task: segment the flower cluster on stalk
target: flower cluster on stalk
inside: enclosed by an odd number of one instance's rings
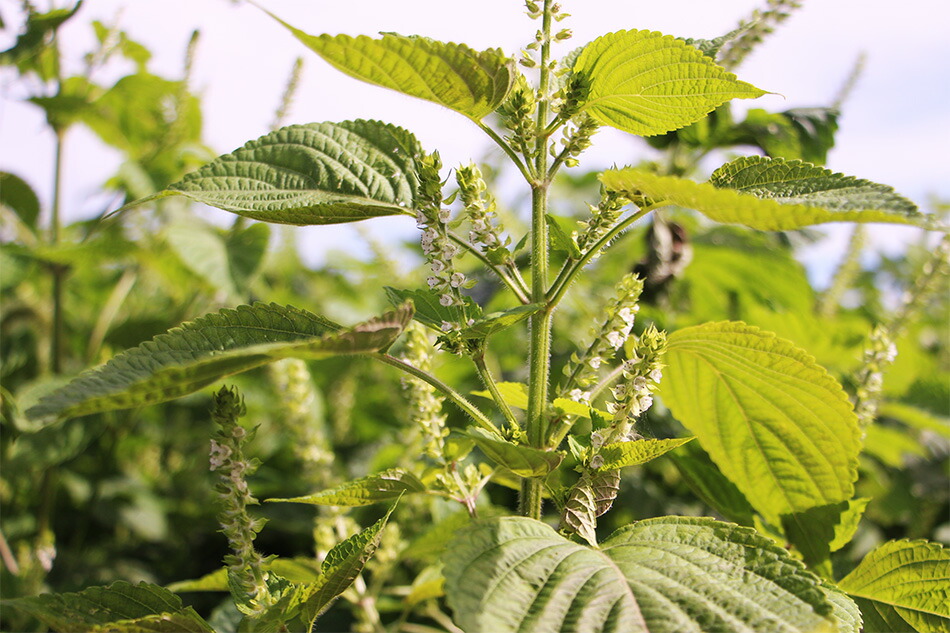
[[[611,423],[606,427],[591,432],[591,447],[593,455],[589,463],[591,468],[596,469],[603,465],[603,458],[596,453],[605,445],[618,442],[633,441],[641,438],[634,430],[634,423],[653,405],[653,394],[657,389],[662,378],[663,360],[667,345],[666,334],[658,330],[651,324],[638,338],[634,352],[622,365],[620,379],[611,390],[613,400],[607,404],[607,410],[612,416]]]
[[[597,207],[588,204],[592,217],[584,224],[584,229],[578,236],[577,241],[579,249],[583,252],[588,249],[607,234],[615,225],[622,212],[623,207],[630,203],[630,199],[619,193],[601,188],[601,200]]]
[[[269,605],[269,595],[264,568],[265,558],[254,549],[253,542],[266,521],[262,518],[252,519],[247,511],[247,506],[259,504],[248,489],[246,477],[254,473],[258,466],[257,461],[245,459],[242,446],[253,436],[236,422],[247,412],[243,400],[236,388],[223,387],[214,396],[212,418],[218,429],[211,440],[210,457],[210,470],[217,472],[221,478],[215,488],[221,508],[217,518],[233,552],[224,558],[228,566],[229,583],[240,588],[247,594],[243,606],[249,614],[261,614]]]
[[[874,421],[880,401],[881,392],[883,387],[883,375],[886,370],[894,361],[897,355],[897,349],[889,334],[888,329],[883,326],[876,326],[870,336],[869,346],[864,350],[863,364],[857,375],[855,410],[861,429],[866,428]]]
[[[442,412],[444,400],[431,385],[417,378],[407,376],[402,379],[402,385],[408,397],[410,415],[423,439],[425,454],[436,461],[444,462],[445,440],[449,433],[446,423],[446,417]],[[431,368],[431,355],[432,349],[425,328],[416,322],[412,322],[407,328],[405,346],[402,356],[407,363],[423,371],[429,372]]]
[[[481,247],[483,252],[494,261],[504,261],[512,259],[507,247],[510,240],[502,234],[502,228],[498,220],[495,201],[487,192],[487,187],[481,171],[476,165],[470,164],[457,168],[456,179],[459,189],[459,193],[470,226],[469,239],[472,243]]]
[[[465,275],[455,270],[453,259],[458,255],[460,249],[449,237],[447,224],[450,218],[450,210],[442,208],[442,183],[439,173],[442,161],[436,152],[420,157],[418,161],[419,188],[417,194],[417,209],[416,220],[418,228],[422,231],[421,245],[430,273],[427,279],[427,286],[439,295],[439,303],[444,307],[458,306],[464,319],[465,306],[461,293],[461,288],[467,285]],[[445,321],[441,324],[443,332],[450,333],[459,330],[459,324]]]
[[[578,402],[589,404],[591,399],[590,389],[597,381],[603,363],[613,358],[629,337],[636,315],[639,310],[638,301],[643,289],[643,280],[634,274],[628,273],[618,283],[615,294],[605,307],[606,318],[602,325],[593,332],[593,341],[583,354],[572,353],[571,362],[563,369],[569,377],[567,385],[570,389],[563,395]]]

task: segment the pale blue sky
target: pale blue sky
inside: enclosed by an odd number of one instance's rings
[[[740,78],[776,93],[739,106],[774,109],[829,104],[861,51],[868,55],[866,71],[844,110],[836,148],[829,154],[830,169],[888,184],[925,207],[931,194],[950,199],[947,156],[950,143],[950,45],[946,25],[950,23],[950,4],[935,0],[905,0],[898,4],[881,0],[806,0],[803,7],[739,69]],[[62,30],[65,50],[74,57],[91,47],[91,19],[111,21],[121,7],[121,27],[154,50],[153,70],[173,76],[179,74],[183,50],[193,28],[202,29],[202,39],[196,61],[194,87],[204,98],[206,139],[217,152],[225,153],[266,132],[294,57],[304,55],[306,64],[300,93],[288,122],[375,118],[401,125],[416,134],[427,149],[440,149],[447,166],[483,156],[492,146],[468,120],[435,105],[369,86],[338,74],[252,6],[236,6],[225,0],[87,0],[79,16]],[[536,26],[524,15],[521,0],[481,0],[474,2],[364,0],[351,3],[321,0],[261,0],[262,4],[304,31],[354,34],[393,31],[467,43],[477,48],[500,47],[511,54],[531,39]],[[684,37],[714,37],[728,31],[761,2],[750,0],[669,0],[649,3],[631,0],[563,1],[566,10],[574,15],[563,24],[576,34],[561,53],[604,33],[625,28],[649,29]],[[0,77],[0,168],[25,177],[48,203],[53,142],[37,109],[17,101],[24,93],[6,70]],[[68,218],[86,217],[99,211],[103,199],[95,197],[98,185],[116,170],[118,157],[85,131],[76,129],[68,139],[64,203]],[[585,166],[594,168],[638,160],[641,145],[616,132],[599,133]],[[353,226],[307,228],[300,232],[308,261],[321,262],[328,247],[354,239]],[[839,224],[822,250],[805,254],[819,279],[833,263],[848,230]],[[886,249],[916,238],[916,231],[888,226],[874,232],[874,244]],[[411,224],[394,219],[362,224],[377,234],[410,234]],[[0,37],[0,49],[10,45],[17,1],[0,0],[8,28]]]

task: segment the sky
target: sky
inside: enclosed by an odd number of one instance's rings
[[[739,78],[776,94],[734,103],[739,111],[752,107],[774,110],[830,104],[861,53],[867,57],[864,73],[844,107],[835,148],[830,153],[827,166],[835,171],[891,185],[929,211],[933,197],[949,200],[950,94],[950,4],[940,0],[805,0],[804,5],[738,68]],[[62,48],[76,70],[82,55],[93,47],[92,19],[114,22],[153,51],[152,72],[169,77],[180,77],[185,47],[194,28],[202,31],[191,86],[203,97],[206,142],[217,152],[226,153],[267,132],[295,57],[302,56],[305,64],[299,93],[286,123],[372,118],[396,124],[413,132],[427,150],[438,149],[447,167],[492,155],[493,145],[469,120],[439,106],[358,82],[333,69],[255,7],[223,0],[87,0],[79,14],[61,30]],[[512,56],[532,38],[537,25],[525,16],[521,0],[480,0],[471,3],[440,0],[364,0],[347,3],[324,0],[259,0],[262,5],[306,33],[375,34],[382,31],[424,35],[444,41],[464,42],[476,48],[499,47]],[[647,29],[684,37],[712,38],[731,30],[765,0],[653,0],[565,0],[561,3],[572,16],[559,26],[571,28],[575,36],[555,53],[563,54],[607,32],[623,29]],[[0,69],[0,169],[18,174],[32,184],[49,208],[54,143],[38,109],[21,102],[26,92],[8,69]],[[106,202],[98,188],[118,167],[119,157],[86,130],[71,130],[65,153],[64,212],[67,220],[95,216]],[[307,262],[323,264],[331,247],[365,252],[354,225],[301,228],[297,237]],[[640,141],[611,130],[599,132],[581,167],[592,169],[640,161],[648,152]],[[849,230],[845,225],[829,225],[829,239],[800,255],[819,286],[827,279],[843,249]],[[872,248],[892,252],[921,235],[916,229],[882,225],[872,231]],[[412,235],[412,220],[388,218],[360,224],[382,240]],[[0,0],[0,12],[8,27],[0,33],[0,51],[15,40],[19,1]]]

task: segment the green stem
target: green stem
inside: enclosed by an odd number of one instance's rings
[[[567,289],[573,281],[576,276],[597,253],[633,223],[658,208],[672,204],[666,200],[642,208],[618,224],[587,250],[580,259],[568,261],[560,271],[548,294],[548,301],[551,306],[555,306],[559,303]]]
[[[520,276],[510,275],[489,260],[487,256],[476,246],[456,234],[449,232],[448,237],[454,242],[478,258],[482,263],[496,274],[509,288],[523,305],[530,303],[529,293],[530,293],[523,280]]]
[[[486,124],[480,121],[475,122],[507,155],[519,170],[526,181],[531,182],[534,177],[530,172],[528,167],[521,159],[510,145]]]
[[[62,360],[64,317],[63,302],[65,269],[59,265],[53,265],[52,270],[52,324],[50,358],[51,371],[55,374],[61,373],[62,367]],[[49,239],[51,245],[56,245],[60,242],[61,224],[61,198],[63,154],[65,135],[65,129],[56,128],[55,136],[54,176]]]
[[[473,419],[478,426],[500,437],[502,433],[487,416],[462,395],[429,373],[421,370],[402,360],[383,353],[375,353],[370,356],[382,362],[397,368],[431,385],[440,391]]]
[[[553,311],[549,306],[530,316],[529,398],[526,425],[529,445],[540,448],[546,436],[545,405],[547,401],[550,364],[550,339]],[[547,209],[548,180],[531,180],[532,206],[532,258],[531,262],[532,278],[532,302],[543,303],[546,294],[549,258],[547,225],[545,217]],[[542,131],[548,127],[550,69],[549,65],[551,42],[552,0],[545,0],[542,18],[542,38],[540,62],[539,97],[537,113],[537,128]],[[520,509],[522,515],[537,519],[541,518],[541,482],[536,478],[523,479],[521,490]],[[548,137],[540,136],[536,141],[534,173],[540,177],[548,172]]]
[[[519,424],[510,407],[504,399],[498,388],[493,376],[485,363],[484,352],[484,348],[480,350],[472,358],[480,378],[491,394],[494,401],[503,414],[511,428],[515,429],[519,428]]]

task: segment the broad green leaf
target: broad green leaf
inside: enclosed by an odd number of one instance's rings
[[[513,443],[493,435],[482,429],[473,427],[468,430],[468,434],[484,454],[498,464],[507,468],[515,474],[521,477],[542,477],[558,467],[564,456],[563,452],[546,451],[531,447]]]
[[[0,171],[0,205],[9,209],[29,228],[35,231],[40,212],[40,204],[38,198],[30,185],[14,174]]]
[[[289,126],[270,133],[212,161],[156,195],[127,205],[132,206],[165,196],[178,195],[253,219],[280,224],[317,225],[351,222],[376,217],[410,213],[414,204],[417,182],[415,159],[422,151],[415,138],[404,129],[374,121],[357,120],[338,123],[317,123]]]
[[[695,48],[670,36],[648,31],[618,31],[596,39],[585,47],[573,66],[574,74],[584,74],[589,82],[589,96],[583,107],[596,121],[636,135],[651,136],[680,128],[698,120],[720,105],[734,98],[754,98],[764,95],[764,91],[738,79]]]
[[[508,517],[479,521],[459,533],[444,555],[445,591],[457,624],[468,633],[500,633],[537,631],[643,633],[763,632],[834,631],[831,606],[818,581],[784,550],[748,528],[704,518],[666,517],[642,521],[621,529],[595,549],[565,539],[544,523],[526,518]]]
[[[870,499],[862,498],[821,506],[817,506],[801,512],[782,516],[782,524],[784,533],[789,542],[795,546],[810,569],[828,579],[832,579],[832,571],[830,554],[847,544],[855,532],[861,517]]]
[[[921,431],[931,431],[950,439],[950,421],[945,417],[904,403],[892,402],[883,402],[878,409],[878,417],[884,417],[896,420],[908,426]]]
[[[832,605],[834,609],[832,614],[837,624],[837,633],[862,633],[862,613],[856,602],[844,593],[832,585],[825,584],[821,587],[824,590],[825,596]]]
[[[838,583],[839,588],[858,600],[865,617],[865,632],[870,633],[882,633],[894,631],[950,632],[950,550],[940,544],[920,540],[912,541],[902,540],[887,542],[870,552],[855,569]]]
[[[751,142],[764,150],[768,156],[787,159],[798,159],[819,165],[826,163],[827,153],[834,145],[837,124],[838,110],[831,108],[797,108],[777,113],[771,113],[761,109],[751,109],[736,131],[738,135],[737,143]]]
[[[389,347],[412,318],[412,309],[410,304],[350,328],[345,329],[323,318],[297,308],[260,303],[226,310],[196,319],[118,355],[103,366],[86,371],[65,387],[44,398],[26,413],[28,417],[39,420],[61,419],[109,410],[135,407],[167,401],[198,390],[224,377],[288,357],[316,359],[332,356],[375,352]]]
[[[54,8],[47,12],[38,12],[29,4],[25,5],[28,11],[25,31],[18,36],[16,42],[8,49],[0,52],[0,65],[16,65],[22,74],[34,70],[44,81],[53,79],[57,75],[59,64],[59,53],[49,50],[55,46],[54,35],[63,23],[73,17],[82,5],[83,0],[78,0],[72,7]]]
[[[676,177],[662,176],[634,168],[605,171],[600,178],[607,189],[634,196],[638,195],[697,210],[716,222],[740,224],[760,230],[791,230],[828,222],[877,222],[906,224],[928,228],[940,228],[933,217],[919,212],[914,204],[895,193],[890,187],[843,175],[800,161],[787,161],[756,156],[737,159],[717,169],[709,183],[700,183]]]
[[[860,432],[852,407],[840,385],[806,353],[792,343],[740,322],[720,322],[687,328],[674,332],[669,338],[661,395],[675,417],[696,435],[704,450],[768,522],[778,525],[781,515],[801,512],[817,506],[851,500],[857,473],[857,456],[861,449]]]
[[[314,494],[291,498],[277,498],[267,499],[268,502],[283,502],[330,506],[363,506],[396,499],[407,493],[426,492],[425,485],[411,473],[395,468],[351,481],[331,489]]]
[[[28,613],[53,629],[64,631],[137,631],[213,633],[211,627],[190,607],[184,607],[180,598],[164,588],[143,582],[135,585],[121,580],[104,587],[91,587],[77,593],[43,594],[38,596],[4,600],[3,604]],[[137,628],[132,621],[141,621],[141,626]]]
[[[524,410],[528,409],[528,394],[527,387],[524,383],[510,382],[498,382],[496,386],[501,396],[505,403],[512,407]],[[470,392],[474,395],[490,399],[492,399],[492,394],[486,390]]]
[[[901,468],[905,466],[909,456],[923,457],[928,453],[914,433],[905,427],[886,426],[879,424],[872,424],[865,429],[864,446],[864,453],[874,457],[883,463],[894,468]]]
[[[409,592],[404,599],[409,606],[414,606],[427,600],[444,597],[444,584],[445,580],[441,572],[441,565],[433,565],[423,569],[413,582]]]
[[[259,267],[266,252],[270,236],[270,228],[265,224],[254,223],[244,227],[236,227],[226,232],[208,224],[198,223],[192,218],[188,221],[173,222],[167,227],[165,235],[169,244],[185,265],[212,285],[216,290],[223,291],[230,297],[246,296],[247,284]]]
[[[748,501],[735,485],[726,478],[705,452],[694,443],[690,443],[681,450],[672,454],[671,458],[689,487],[701,500],[727,520],[746,526],[754,526],[754,510]]]
[[[514,61],[495,49],[478,52],[463,44],[445,43],[419,36],[409,36],[387,33],[376,39],[362,35],[354,38],[347,35],[310,35],[289,25],[271,14],[300,41],[337,69],[357,79],[439,104],[477,121],[494,111],[504,102],[518,75]]]
[[[413,290],[385,287],[385,291],[390,302],[395,306],[399,305],[409,300],[413,301],[415,308],[414,318],[421,323],[443,334],[442,323],[462,323],[462,315],[458,306],[443,306],[440,302],[440,295],[427,289],[419,289]],[[481,308],[469,297],[465,295],[465,313],[468,318],[479,319],[482,313]]]
[[[561,518],[562,524],[568,526],[592,546],[597,546],[596,529],[596,519],[608,511],[612,505],[619,491],[620,481],[620,474],[618,470],[610,470],[583,475],[568,493]]]
[[[648,462],[694,439],[690,437],[684,438],[660,439],[646,439],[610,444],[603,446],[599,453],[604,460],[603,465],[598,470],[602,471],[619,469]]]

